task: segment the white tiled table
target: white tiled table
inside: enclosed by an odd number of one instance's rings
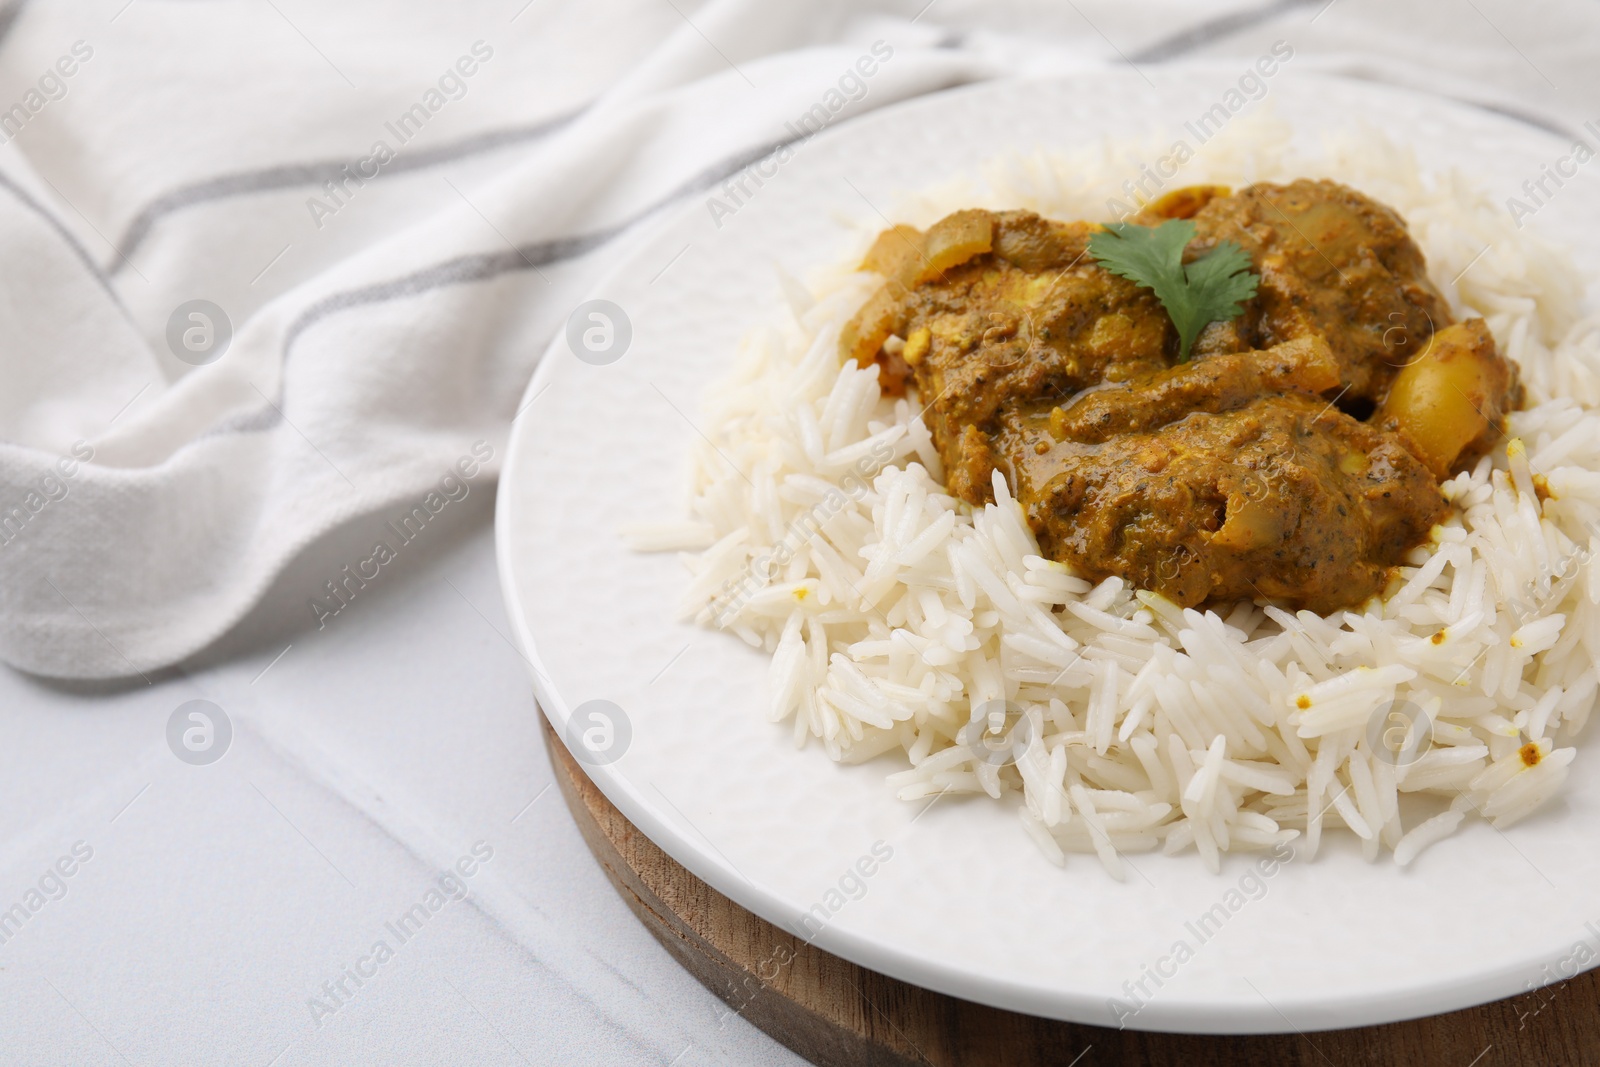
[[[411,560],[318,631],[304,600],[371,538],[363,523],[320,545],[281,580],[264,611],[205,663],[130,686],[59,686],[0,670],[0,910],[19,903],[45,879],[39,910],[0,927],[0,1063],[7,1064],[545,1064],[793,1064],[801,1061],[736,1017],[671,961],[622,904],[583,844],[552,782],[525,667],[506,637],[484,491]],[[166,721],[182,702],[210,699],[230,717],[234,737],[220,761],[197,767],[178,760],[166,743]],[[470,893],[460,901],[427,894],[476,843],[493,857],[457,879]],[[93,854],[67,877],[45,875],[78,842]]]

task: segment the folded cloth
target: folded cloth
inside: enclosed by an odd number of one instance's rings
[[[244,617],[286,563],[311,541],[365,512],[449,497],[452,478],[491,479],[533,363],[631,233],[695,193],[704,195],[797,136],[796,121],[823,101],[829,122],[978,79],[1167,61],[1253,34],[1286,35],[1323,62],[1373,76],[1383,58],[1359,41],[1377,19],[1301,3],[1120,5],[820,0],[632,0],[566,5],[540,1],[315,5],[118,0],[89,14],[61,5],[13,4],[0,18],[10,77],[0,87],[0,318],[0,657],[27,671],[62,677],[138,676],[200,651]],[[1497,87],[1465,65],[1446,73],[1505,111],[1566,117],[1509,73]],[[1548,55],[1533,47],[1545,77],[1590,78],[1580,53]],[[1406,56],[1409,81],[1426,81],[1406,40],[1373,46]]]

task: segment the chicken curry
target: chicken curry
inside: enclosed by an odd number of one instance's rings
[[[1455,321],[1398,213],[1333,181],[1299,181],[1229,190],[1212,186],[1184,188],[1145,207],[1131,222],[1151,227],[1172,219],[1192,219],[1195,235],[1181,255],[1190,264],[1225,241],[1242,247],[1260,281],[1237,317],[1205,326],[1184,363],[1172,321],[1153,291],[1108,270],[1088,254],[1096,223],[1051,221],[1029,211],[961,211],[922,231],[900,226],[881,234],[862,265],[887,279],[842,332],[841,353],[865,367],[876,363],[884,390],[898,394],[914,383],[952,494],[976,506],[993,500],[993,474],[1002,475],[1047,554],[1095,580],[1114,574],[1183,605],[1262,598],[1324,613],[1361,603],[1384,589],[1393,569],[1449,511],[1439,483],[1489,448],[1521,395],[1515,366],[1501,357],[1482,319]]]

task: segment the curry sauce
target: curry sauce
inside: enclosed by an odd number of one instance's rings
[[[1439,482],[1487,448],[1520,395],[1515,366],[1502,358],[1481,319],[1458,323],[1426,272],[1424,258],[1396,212],[1336,182],[1301,180],[1287,185],[1257,184],[1235,193],[1211,186],[1181,190],[1146,208],[1133,222],[1152,225],[1171,217],[1191,217],[1197,229],[1186,262],[1229,240],[1246,250],[1261,283],[1238,317],[1205,327],[1187,363],[1178,363],[1177,332],[1154,293],[1102,268],[1087,252],[1095,223],[1053,221],[1027,211],[960,211],[923,232],[900,226],[879,236],[864,265],[887,279],[840,336],[844,357],[879,366],[880,382],[892,394],[915,384],[952,494],[976,506],[991,501],[994,473],[1002,475],[1047,554],[1095,580],[1114,574],[1183,605],[1262,598],[1325,613],[1362,602],[1383,589],[1391,570],[1449,512]]]

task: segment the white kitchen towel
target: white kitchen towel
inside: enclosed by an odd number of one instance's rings
[[[1475,2],[1404,7],[1353,0],[1264,4],[982,3],[971,0],[648,0],[313,4],[296,0],[114,0],[71,7],[35,0],[0,12],[0,658],[28,671],[63,677],[142,676],[202,649],[243,617],[298,550],[345,521],[380,508],[436,512],[469,480],[492,480],[523,387],[539,355],[633,231],[795,138],[795,120],[821,103],[830,121],[983,78],[1068,72],[1105,64],[1155,65],[1287,38],[1306,64],[1446,92],[1559,129],[1576,130],[1600,80],[1589,61],[1600,20],[1592,8]]]

